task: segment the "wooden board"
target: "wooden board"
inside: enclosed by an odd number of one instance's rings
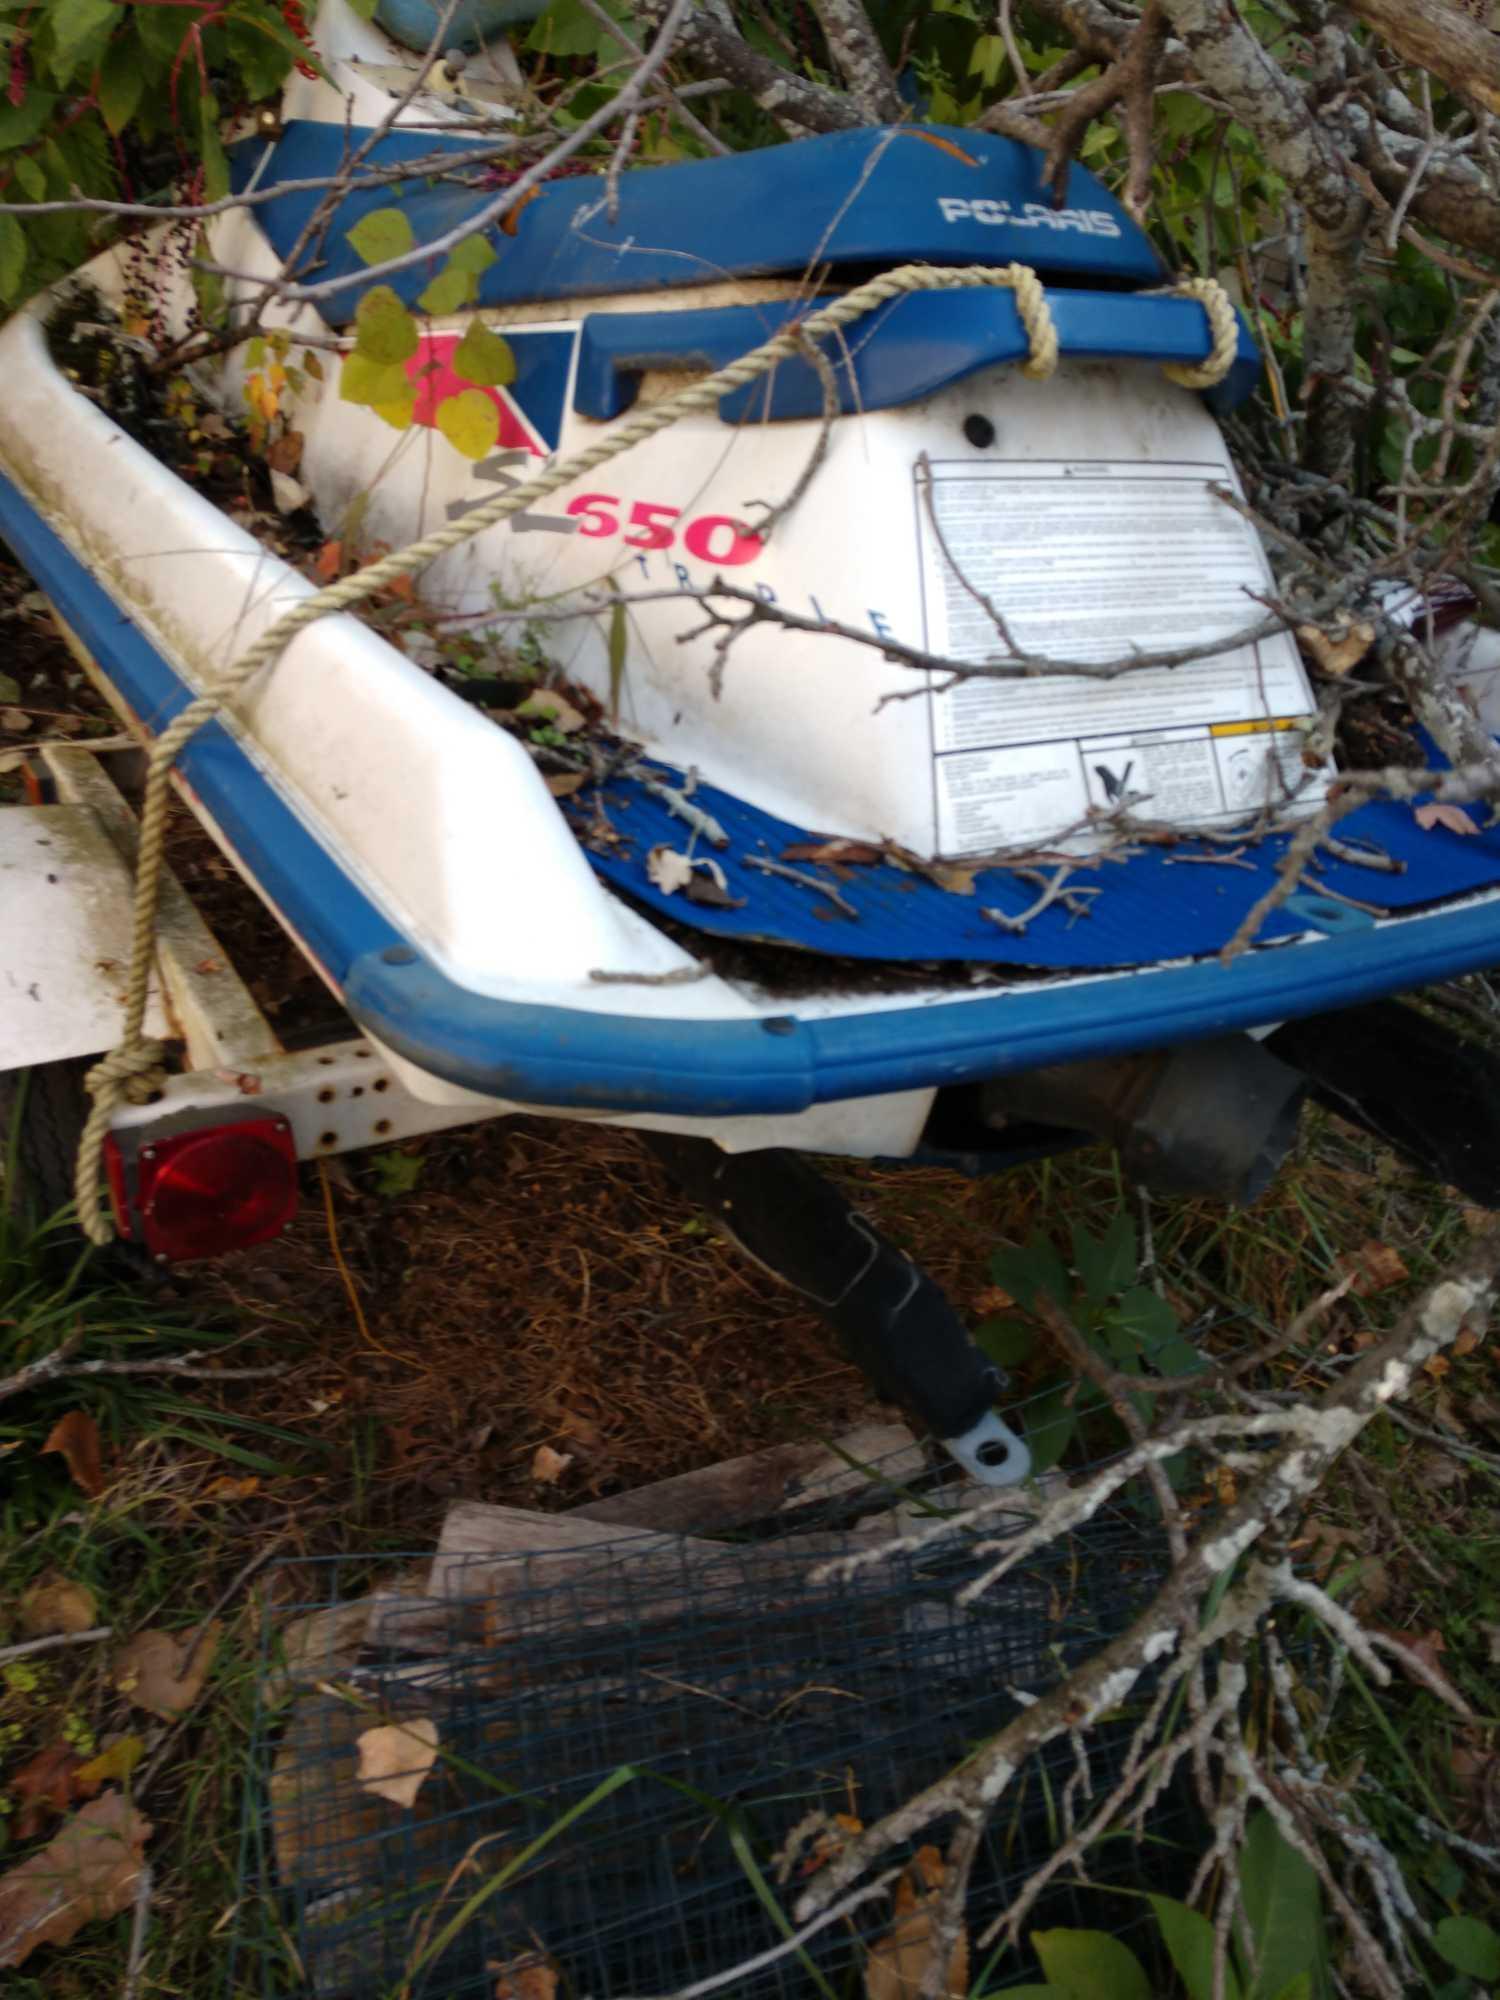
[[[451,1508],[427,1584],[430,1598],[482,1603],[485,1641],[491,1645],[552,1630],[623,1621],[655,1624],[701,1609],[713,1591],[723,1605],[727,1593],[735,1611],[757,1616],[787,1611],[806,1595],[816,1570],[862,1541],[884,1539],[891,1530],[880,1523],[864,1532],[793,1535],[740,1547],[703,1538],[642,1533],[638,1530],[465,1501]]]
[[[905,1425],[873,1423],[859,1427],[829,1445],[816,1440],[774,1446],[571,1509],[567,1518],[683,1533],[704,1533],[752,1524],[791,1511],[868,1491],[875,1504],[884,1504],[890,1486],[907,1484],[927,1468],[918,1441]]]

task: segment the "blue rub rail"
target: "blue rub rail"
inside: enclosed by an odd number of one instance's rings
[[[182,771],[257,885],[337,985],[357,1025],[432,1075],[510,1101],[547,1106],[711,1116],[794,1113],[819,1103],[976,1080],[1046,1064],[1166,1045],[1348,1005],[1500,963],[1500,896],[1492,892],[1455,908],[1250,952],[1226,968],[1214,960],[1023,986],[996,995],[811,1019],[784,1012],[749,1021],[635,1017],[495,998],[467,990],[409,941],[263,778],[226,726],[207,724],[182,752]],[[54,600],[136,715],[157,731],[192,698],[187,684],[13,482],[0,476],[0,535]]]

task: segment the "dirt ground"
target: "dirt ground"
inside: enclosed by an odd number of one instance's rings
[[[791,1437],[837,1432],[872,1407],[870,1392],[820,1319],[711,1230],[628,1132],[526,1118],[442,1136],[379,1158],[330,1164],[326,1191],[313,1167],[299,1220],[279,1242],[172,1281],[200,1311],[229,1306],[240,1322],[283,1328],[288,1372],[269,1384],[244,1384],[235,1409],[289,1429],[312,1429],[335,1465],[351,1450],[367,1451],[374,1518],[427,1530],[456,1495],[527,1505],[572,1505]],[[1028,1192],[1021,1184],[857,1167],[849,1171],[865,1205],[901,1240],[920,1236],[923,1258],[967,1315],[981,1317],[994,1296],[985,1265],[998,1236],[1024,1223]],[[542,1444],[572,1459],[557,1481],[539,1487],[531,1468]],[[417,1183],[403,1193],[380,1190],[413,1172]]]

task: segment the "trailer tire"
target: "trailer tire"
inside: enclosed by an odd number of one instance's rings
[[[0,1075],[0,1175],[8,1167],[14,1147],[17,1186],[4,1189],[5,1204],[41,1224],[73,1201],[77,1150],[91,1103],[83,1082],[94,1058],[81,1058],[53,1062]]]

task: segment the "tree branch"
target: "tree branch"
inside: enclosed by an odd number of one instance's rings
[[[901,123],[908,113],[873,25],[860,0],[810,0],[822,27],[829,51],[848,88],[848,94],[863,121],[875,125]]]
[[[1404,60],[1426,70],[1465,97],[1491,111],[1500,111],[1500,37],[1444,0],[1345,0],[1351,11],[1373,28]]]

